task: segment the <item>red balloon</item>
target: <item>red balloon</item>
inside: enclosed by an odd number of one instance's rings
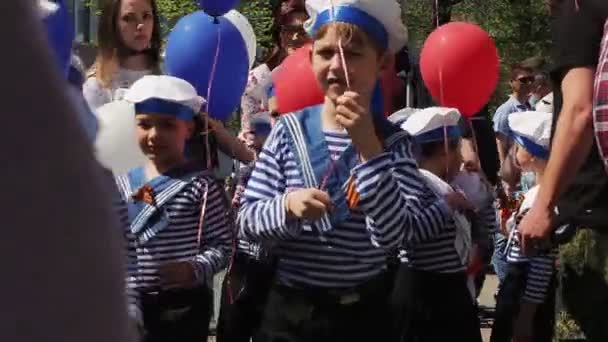
[[[310,58],[312,44],[308,44],[295,51],[283,61],[278,71],[273,74],[273,79],[278,108],[278,112],[282,114],[288,113],[300,110],[306,107],[320,104],[324,102],[324,93],[320,88],[313,73]]]
[[[423,79],[432,96],[443,106],[457,108],[464,116],[469,117],[480,111],[488,102],[498,83],[500,62],[497,49],[494,42],[486,32],[478,26],[470,23],[458,22],[453,22],[439,27],[429,36],[424,44],[421,54],[420,66]]]

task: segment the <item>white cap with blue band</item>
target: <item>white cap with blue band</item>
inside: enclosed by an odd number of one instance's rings
[[[310,36],[314,37],[317,32],[325,25],[332,22],[342,22],[356,25],[362,29],[374,40],[381,46],[394,53],[403,47],[407,42],[407,30],[401,19],[401,9],[398,3],[394,0],[306,0],[306,7],[310,18],[305,24],[305,28]]]
[[[206,101],[198,95],[195,88],[188,82],[178,78],[164,75],[160,76],[148,75],[135,82],[125,95],[125,100],[134,104],[136,114],[140,113],[170,115],[183,120],[192,120],[199,112],[202,106]]]
[[[461,118],[461,114],[457,109],[440,107],[431,107],[413,113],[401,126],[401,128],[411,134],[417,143],[421,144],[440,141],[456,139],[460,138],[461,134],[459,126],[459,122]]]
[[[538,158],[549,159],[549,150],[551,135],[552,121],[553,117],[552,113],[533,111],[514,113],[510,114],[508,118],[509,125],[512,137],[515,142],[523,147],[531,154]]]

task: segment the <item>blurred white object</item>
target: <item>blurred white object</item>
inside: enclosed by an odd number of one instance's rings
[[[451,184],[456,187],[464,193],[466,197],[474,206],[476,210],[480,210],[486,206],[487,206],[488,202],[492,200],[492,195],[490,186],[482,177],[478,172],[469,172],[463,169],[455,178]]]
[[[246,45],[249,59],[249,69],[253,66],[256,59],[257,51],[257,41],[255,33],[253,28],[247,18],[237,11],[236,10],[232,10],[223,16],[227,19],[238,29],[242,36]]]
[[[96,114],[99,124],[99,130],[95,145],[97,157],[100,163],[117,175],[123,174],[136,167],[143,166],[147,159],[140,149],[136,138],[134,106],[126,101],[115,101],[102,106],[96,110]]]
[[[544,97],[536,104],[535,109],[538,112],[542,112],[553,113],[554,109],[553,103],[554,101],[553,97],[554,97],[553,93],[550,93]]]

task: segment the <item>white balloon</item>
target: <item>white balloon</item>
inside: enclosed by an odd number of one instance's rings
[[[96,115],[99,122],[99,131],[95,144],[97,158],[102,165],[111,170],[116,175],[123,174],[134,168],[144,165],[147,159],[140,149],[136,138],[134,105],[125,101],[114,101],[96,109]]]
[[[245,42],[247,48],[250,65],[250,69],[255,62],[257,49],[257,40],[253,28],[249,22],[247,18],[237,11],[232,9],[231,11],[223,16],[230,21],[240,32]]]

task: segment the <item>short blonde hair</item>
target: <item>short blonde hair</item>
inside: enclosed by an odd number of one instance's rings
[[[379,55],[386,53],[386,49],[383,48],[361,28],[355,24],[340,22],[330,22],[330,23],[323,25],[314,36],[314,40],[322,39],[329,31],[330,29],[334,29],[336,33],[343,41],[344,45],[354,44],[363,45],[370,43]]]

